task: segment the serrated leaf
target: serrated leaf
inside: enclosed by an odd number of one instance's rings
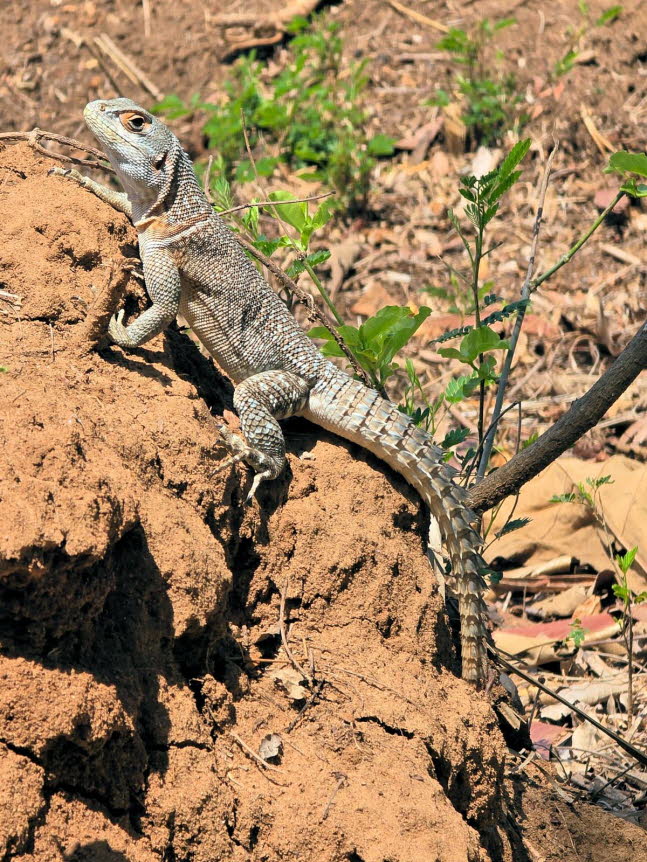
[[[465,428],[457,428],[449,431],[439,445],[444,449],[448,449],[463,442],[469,434],[469,429]]]
[[[496,538],[499,538],[523,527],[530,523],[532,519],[530,518],[523,517],[511,520],[504,525],[504,527],[495,534]]]
[[[525,139],[515,144],[510,152],[498,169],[499,182],[501,182],[509,176],[526,155],[531,145],[531,139]]]

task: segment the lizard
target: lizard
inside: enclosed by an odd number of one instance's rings
[[[106,154],[124,190],[120,193],[72,169],[55,168],[53,172],[70,178],[128,216],[136,227],[146,287],[152,305],[126,326],[123,308],[111,318],[107,332],[111,341],[125,349],[137,348],[162,332],[180,313],[203,345],[234,384],[233,405],[239,417],[242,436],[222,424],[218,429],[230,454],[221,464],[222,469],[243,460],[255,473],[247,500],[252,499],[261,482],[277,478],[286,464],[284,435],[278,420],[297,415],[367,449],[391,466],[416,490],[436,520],[449,555],[459,605],[463,678],[478,685],[485,681],[487,632],[483,574],[487,568],[479,552],[480,538],[475,528],[476,516],[465,506],[466,491],[454,482],[455,470],[442,461],[443,452],[429,435],[393,404],[325,358],[240,246],[232,232],[210,204],[176,135],[157,117],[127,98],[91,101],[84,109],[84,120]]]

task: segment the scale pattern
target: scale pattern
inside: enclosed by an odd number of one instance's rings
[[[109,333],[114,342],[128,349],[143,344],[164,329],[180,311],[202,343],[235,384],[234,405],[240,417],[243,439],[223,428],[222,434],[234,455],[226,463],[244,460],[256,470],[251,494],[262,480],[276,478],[285,464],[285,443],[278,420],[297,413],[341,436],[362,445],[398,471],[416,489],[437,520],[452,563],[461,620],[463,677],[476,683],[485,681],[487,628],[481,571],[486,567],[478,551],[480,540],[474,528],[475,516],[464,505],[464,492],[453,481],[454,472],[441,461],[442,451],[396,407],[325,360],[249,259],[221,218],[213,212],[175,135],[159,120],[128,99],[90,102],[84,113],[87,124],[104,149],[125,189],[126,198],[72,171],[64,172],[105,200],[130,214],[137,229],[146,285],[152,306],[126,327],[121,312],[110,321]]]

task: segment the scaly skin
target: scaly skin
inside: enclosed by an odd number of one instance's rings
[[[148,341],[168,326],[180,312],[212,356],[236,384],[234,398],[244,439],[222,427],[221,432],[233,455],[225,464],[243,460],[255,469],[250,498],[263,480],[276,478],[285,465],[285,440],[277,420],[299,414],[321,426],[370,450],[400,473],[417,490],[437,520],[452,562],[461,619],[463,678],[482,683],[486,674],[485,642],[487,634],[482,575],[485,565],[477,550],[481,541],[474,529],[475,516],[464,506],[464,492],[453,481],[453,471],[441,462],[442,451],[397,408],[326,360],[252,264],[220,217],[212,209],[194,175],[191,162],[170,130],[159,120],[128,99],[90,102],[83,113],[87,124],[104,149],[126,192],[119,194],[73,171],[57,171],[73,178],[105,201],[127,213],[137,228],[147,290],[153,305],[128,326],[122,325],[123,311],[112,319],[108,331],[115,344],[131,349]]]

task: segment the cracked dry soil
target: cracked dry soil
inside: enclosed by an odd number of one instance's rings
[[[243,467],[215,474],[222,451],[216,444],[215,418],[231,405],[231,387],[186,335],[175,329],[136,351],[85,352],[78,333],[119,262],[136,256],[136,238],[125,218],[61,178],[46,176],[51,164],[22,145],[0,151],[0,288],[21,300],[3,299],[0,326],[2,448],[0,452],[0,859],[117,862],[252,860],[325,860],[329,862],[396,862],[530,859],[519,830],[540,843],[550,816],[550,791],[504,778],[506,749],[490,704],[456,678],[451,636],[423,550],[424,513],[416,497],[400,480],[363,452],[298,422],[287,423],[290,467],[250,508],[242,504],[249,476]],[[567,829],[554,828],[546,860],[638,858],[642,831],[595,812],[587,817],[609,836],[603,855],[575,856]],[[317,697],[308,699],[281,646],[278,624],[283,591],[289,642],[296,660],[315,675]],[[270,732],[281,735],[284,751],[279,765],[263,770],[240,744],[255,750]],[[147,299],[134,276],[127,287],[126,309],[138,314]]]

